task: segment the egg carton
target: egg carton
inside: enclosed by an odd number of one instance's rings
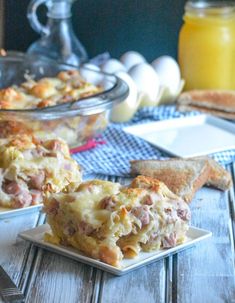
[[[148,96],[146,94],[142,93],[138,93],[134,102],[132,100],[136,97],[135,96],[130,96],[124,101],[120,104],[114,107],[111,112],[111,121],[116,122],[126,122],[130,120],[134,115],[138,109],[148,106],[157,106],[167,104],[173,104],[181,93],[183,89],[185,84],[185,80],[181,79],[180,83],[178,88],[174,94],[169,90],[169,88],[164,86],[160,87],[159,93],[156,99],[154,100],[150,100]],[[129,101],[130,97],[131,99],[132,102]],[[123,79],[124,81],[127,79]]]
[[[156,106],[164,104],[169,104],[174,102],[180,94],[183,89],[185,82],[181,77],[180,68],[176,60],[168,55],[158,57],[149,64],[143,55],[135,51],[128,51],[121,56],[120,59],[111,58],[109,54],[99,56],[98,60],[86,64],[89,69],[101,70],[103,72],[113,74],[125,81],[129,87],[129,96],[122,103],[115,106],[111,111],[111,120],[114,122],[125,122],[131,119],[139,108],[150,106]],[[88,72],[81,69],[81,75],[86,78],[88,82],[98,85],[100,81],[98,75],[95,79],[88,74]],[[102,84],[105,88],[105,80]],[[98,66],[93,63],[98,64]]]

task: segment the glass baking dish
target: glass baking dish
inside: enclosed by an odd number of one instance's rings
[[[34,134],[39,137],[45,138],[60,137],[68,143],[70,147],[76,147],[85,144],[87,140],[103,132],[106,128],[109,122],[109,114],[112,107],[125,99],[128,94],[128,86],[123,80],[113,75],[99,72],[83,67],[89,75],[89,83],[92,78],[99,80],[98,84],[105,88],[101,93],[79,99],[74,101],[52,106],[42,108],[26,109],[0,109],[0,139],[13,134]],[[32,76],[37,80],[44,77],[54,77],[61,71],[77,69],[76,67],[46,59],[15,52],[10,52],[0,58],[0,88],[4,88],[24,82],[27,76]]]

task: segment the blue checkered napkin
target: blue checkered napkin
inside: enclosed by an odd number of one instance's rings
[[[127,124],[131,124],[143,122],[159,120],[164,120],[172,118],[177,118],[187,116],[193,116],[199,113],[195,111],[194,112],[190,112],[184,113],[186,112],[180,112],[176,110],[175,106],[162,106],[164,105],[157,107],[145,107],[141,109],[137,112],[132,120]]]
[[[138,159],[143,159],[152,158],[159,159],[162,155],[158,150],[146,142],[141,139],[125,133],[120,127],[116,126],[110,126],[105,133],[103,137],[106,142],[106,144],[97,147],[91,150],[86,151],[81,153],[74,154],[73,156],[83,168],[85,173],[99,173],[103,174],[112,175],[122,176],[129,173],[129,160]]]
[[[122,129],[123,127],[157,120],[162,120],[187,116],[192,116],[198,114],[197,112],[182,113],[177,111],[174,106],[160,106],[158,107],[147,107],[139,110],[131,121],[127,123],[117,124],[111,124],[107,129],[103,135],[106,144],[97,146],[96,148],[75,154],[73,156],[83,168],[85,174],[98,173],[107,175],[124,176],[129,174],[130,168],[129,160],[138,159],[160,159],[167,158],[168,156],[153,146],[143,140],[142,139],[126,133]],[[235,149],[222,152],[210,155],[216,160],[224,165],[235,161]]]

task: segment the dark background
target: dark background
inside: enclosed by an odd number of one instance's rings
[[[143,54],[149,61],[161,55],[168,55],[177,56],[177,47],[179,30],[182,24],[182,17],[184,10],[185,0],[77,0],[73,5],[73,26],[77,35],[87,50],[90,57],[91,57],[108,50],[113,57],[118,57],[127,50],[136,50]],[[5,49],[25,51],[29,45],[39,37],[30,27],[26,15],[27,7],[30,0],[4,0],[5,9],[4,18],[5,27],[4,34],[4,45]],[[40,13],[42,20],[46,21],[45,14],[46,10],[41,9]]]

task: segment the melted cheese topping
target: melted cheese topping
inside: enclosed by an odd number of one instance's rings
[[[0,152],[1,156],[0,161],[0,206],[15,208],[30,206],[29,205],[41,203],[44,193],[49,192],[58,192],[70,184],[70,190],[74,184],[80,183],[81,179],[81,175],[79,167],[75,161],[71,158],[67,144],[60,139],[53,140],[37,141],[35,138],[27,136],[19,136],[0,140]]]
[[[43,78],[35,82],[31,77],[25,82],[18,86],[15,85],[4,89],[0,90],[0,109],[24,109],[41,108],[55,105],[63,103],[77,100],[81,98],[96,94],[101,92],[101,88],[85,81],[81,76],[77,70],[72,70],[68,71],[63,71],[59,73],[56,77],[51,77]]]
[[[52,228],[53,235],[47,236],[47,240],[51,241],[55,235],[54,242],[70,245],[84,252],[88,255],[92,257],[115,266],[119,266],[123,256],[128,257],[136,257],[141,250],[146,251],[174,246],[183,241],[187,230],[190,213],[188,206],[183,200],[174,194],[160,181],[145,177],[140,176],[134,180],[130,186],[126,188],[122,188],[120,184],[106,181],[95,180],[82,183],[74,192],[54,194],[44,201],[44,209],[47,214],[48,222]]]

